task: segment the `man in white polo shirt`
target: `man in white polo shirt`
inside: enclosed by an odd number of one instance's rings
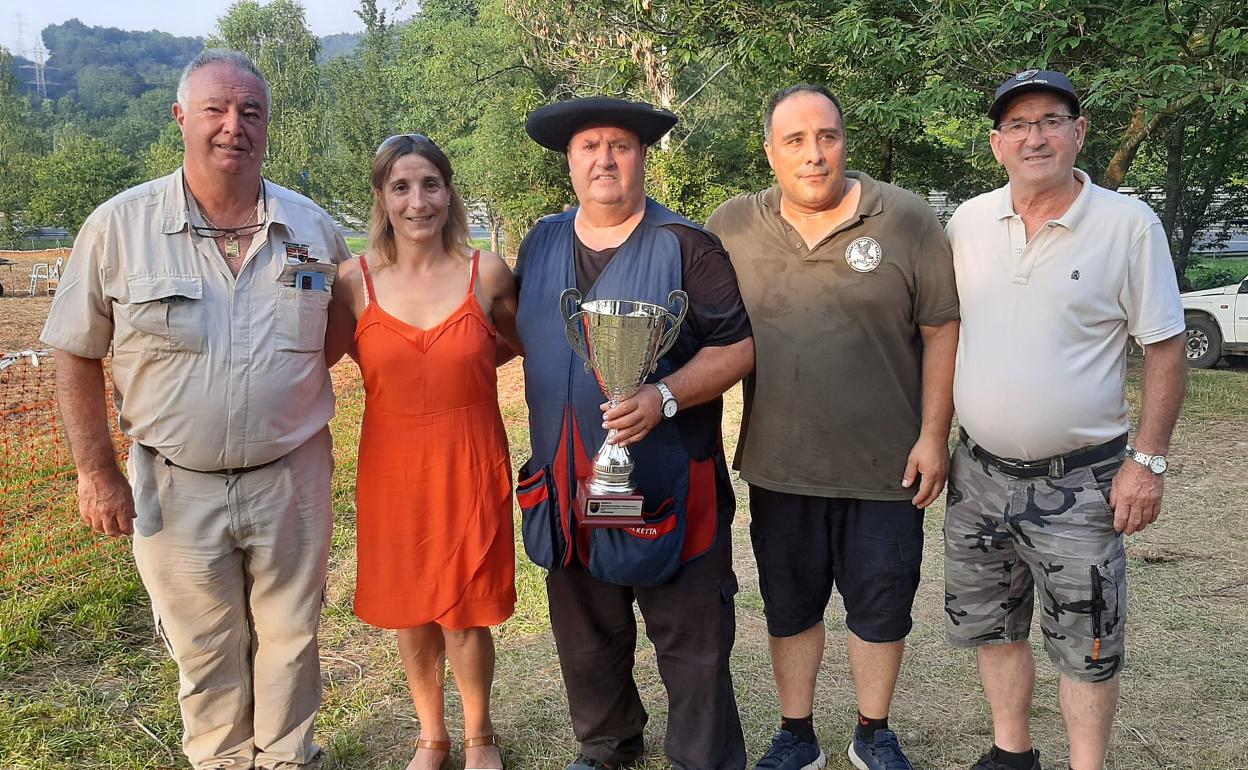
[[[1060,674],[1060,696],[1073,770],[1101,770],[1106,756],[1123,660],[1126,612],[1124,537],[1152,524],[1160,511],[1167,448],[1185,390],[1184,319],[1166,236],[1155,214],[1145,204],[1096,186],[1074,163],[1088,131],[1073,85],[1062,73],[1027,69],[1001,84],[990,110],[992,152],[1009,174],[1009,185],[963,203],[948,224],[962,317],[953,399],[963,432],[951,465],[945,538],[947,631],[951,644],[977,648],[981,679],[993,714],[994,744],[972,770],[1040,770],[1028,729],[1035,670],[1028,638],[1037,590],[1045,649]],[[1129,415],[1124,393],[1127,337],[1135,337],[1145,349],[1141,418],[1132,446],[1128,446]]]

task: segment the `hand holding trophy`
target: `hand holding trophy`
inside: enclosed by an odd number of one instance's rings
[[[594,374],[612,408],[635,393],[656,368],[660,359],[675,343],[688,308],[688,296],[680,289],[670,292],[667,301],[669,305],[680,305],[677,313],[654,303],[629,300],[593,300],[582,302],[582,294],[575,288],[568,288],[560,296],[560,309],[565,319],[568,342],[584,363],[586,371]],[[610,443],[615,431],[611,431],[593,459],[593,473],[578,482],[575,509],[578,521],[586,527],[631,527],[643,525],[642,496],[637,493],[631,478],[634,464],[626,448]]]

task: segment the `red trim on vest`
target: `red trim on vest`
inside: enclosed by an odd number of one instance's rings
[[[583,443],[575,416],[569,412],[569,419],[572,425],[573,452],[575,474],[570,488],[569,501],[576,496],[576,484],[589,477],[593,470],[592,460]],[[590,529],[582,527],[577,529],[575,541],[575,550],[582,565],[588,568]],[[569,543],[573,542],[569,536]]]
[[[717,498],[714,456],[702,461],[690,460],[689,485],[686,501],[687,523],[680,561],[686,562],[701,555],[711,548],[715,540],[717,532]]]
[[[529,480],[527,480],[529,484],[537,484],[533,488],[525,491],[517,491],[516,497],[517,501],[521,508],[531,508],[547,500],[549,496],[549,491],[548,486],[544,483],[545,477],[545,467],[536,476]]]
[[[569,404],[564,410],[564,423],[560,430],[560,439],[551,465],[556,488],[559,493],[559,522],[565,541],[569,546],[560,566],[565,567],[570,566],[574,551],[570,521],[570,513],[572,502],[570,490],[573,488],[568,479],[569,474],[567,437],[566,426],[571,419],[575,431],[575,421]]]

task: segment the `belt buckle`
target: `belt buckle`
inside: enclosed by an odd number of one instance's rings
[[[1063,478],[1065,471],[1065,460],[1064,456],[1057,456],[1052,458],[1048,461],[1049,467],[1049,476],[1052,478]]]

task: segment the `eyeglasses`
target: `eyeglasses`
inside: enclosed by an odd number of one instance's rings
[[[1050,137],[1060,135],[1076,120],[1076,116],[1065,114],[1067,115],[1050,115],[1035,121],[1027,121],[1019,120],[1001,124],[996,130],[1007,139],[1013,141],[1023,141],[1029,134],[1032,126],[1037,126],[1044,136]]]
[[[225,228],[208,226],[198,226],[192,225],[192,229],[197,236],[208,238],[244,238],[256,234],[265,226],[264,220],[260,222],[236,227]]]
[[[426,135],[419,133],[408,133],[404,134],[397,134],[389,137],[380,144],[375,152],[375,156],[379,155],[383,152],[401,141],[406,140],[417,143],[423,143],[437,147],[436,143]]]
[[[209,220],[206,214],[200,209],[200,215],[205,221],[205,226],[191,225],[191,229],[197,236],[207,238],[225,238],[229,241],[235,242],[240,238],[244,238],[254,235],[264,228],[267,222],[267,192],[262,183],[260,194],[261,212],[257,222],[236,227],[218,227]]]

